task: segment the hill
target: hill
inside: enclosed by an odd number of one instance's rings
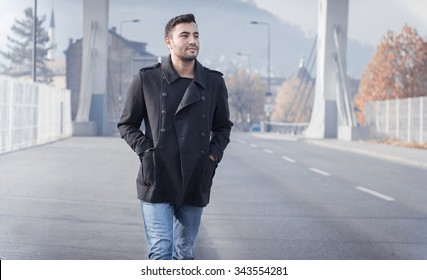
[[[294,75],[298,70],[298,65],[301,54],[307,57],[315,37],[306,37],[303,31],[298,27],[281,20],[274,15],[257,7],[252,1],[236,0],[212,0],[208,1],[196,0],[182,0],[178,1],[162,0],[153,1],[149,0],[110,0],[110,24],[119,27],[121,20],[139,18],[141,23],[123,25],[123,35],[132,40],[148,42],[148,51],[157,55],[167,55],[167,50],[164,44],[164,26],[171,17],[184,13],[194,13],[201,33],[201,50],[199,58],[202,63],[211,68],[218,69],[225,72],[230,68],[230,64],[239,64],[245,68],[248,64],[244,57],[236,56],[237,52],[250,54],[252,69],[257,70],[264,76],[267,70],[267,26],[250,24],[250,21],[258,21],[269,22],[271,29],[271,58],[272,76],[280,77]],[[359,76],[372,56],[374,49],[354,41],[349,41],[348,46],[348,71],[353,76]]]

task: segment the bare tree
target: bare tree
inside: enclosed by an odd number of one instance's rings
[[[267,89],[267,83],[258,75],[249,74],[243,69],[239,69],[231,75],[226,80],[229,93],[229,101],[232,121],[234,122],[236,128],[244,131],[248,131],[254,122],[259,122],[264,117],[263,108],[265,102],[264,95]]]

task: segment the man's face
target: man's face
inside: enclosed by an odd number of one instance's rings
[[[193,23],[181,23],[176,25],[172,30],[170,34],[166,39],[166,43],[170,51],[171,55],[177,58],[182,60],[189,61],[196,59],[199,52],[199,45],[200,47],[199,38],[199,34],[197,24]]]

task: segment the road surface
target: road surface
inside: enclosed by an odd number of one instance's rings
[[[196,258],[204,259],[427,259],[427,206],[426,169],[419,168],[343,150],[332,149],[292,138],[256,137],[250,134],[232,133],[232,140],[217,171],[212,192],[211,202],[205,210],[196,249]],[[8,154],[0,155],[0,259],[146,259],[146,247],[141,215],[136,197],[135,180],[139,161],[124,141],[117,138],[73,138]]]

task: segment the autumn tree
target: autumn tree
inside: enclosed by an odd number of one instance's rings
[[[290,78],[283,83],[278,92],[275,101],[275,106],[271,116],[271,120],[279,122],[309,122],[314,100],[314,85],[315,81],[311,78],[309,74],[300,70],[300,72],[295,76]]]
[[[403,98],[421,96],[427,95],[427,43],[417,34],[416,30],[408,25],[405,25],[399,34],[395,35],[391,30],[387,34],[380,42],[373,57],[367,66],[361,78],[359,93],[355,98],[355,104],[358,109],[357,116],[360,123],[364,125],[364,118],[365,102],[375,100],[381,100],[393,98]]]
[[[9,65],[2,65],[2,72],[5,74],[16,77],[31,76],[32,72],[33,36],[33,26],[34,18],[32,8],[28,8],[24,10],[25,18],[20,20],[16,19],[14,24],[11,29],[14,36],[7,36],[8,44],[8,51],[0,51],[0,53],[5,59],[9,61]],[[46,46],[49,40],[48,33],[43,27],[46,17],[42,16],[43,17],[37,17],[36,38],[36,51],[37,55],[36,62],[36,71],[39,82],[50,83],[53,75],[52,71],[47,68],[46,64],[48,47]]]
[[[267,89],[267,83],[258,75],[249,74],[243,69],[239,69],[227,77],[226,81],[229,94],[229,100],[231,119],[234,123],[236,128],[244,131],[248,131],[253,123],[262,120],[264,113],[264,107],[265,99],[264,94]]]

